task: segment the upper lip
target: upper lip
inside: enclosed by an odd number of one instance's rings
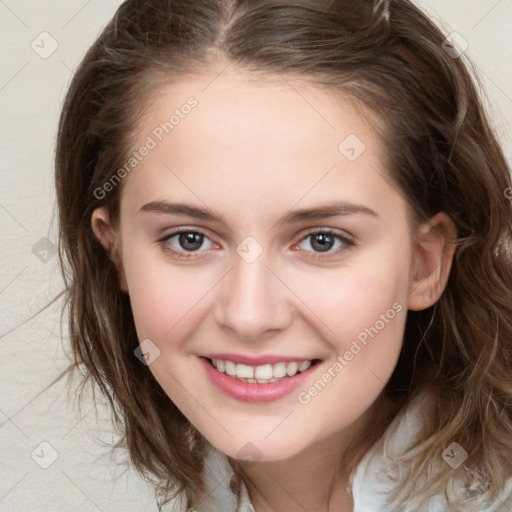
[[[259,366],[267,364],[273,364],[281,362],[290,362],[313,361],[314,359],[307,357],[296,356],[274,355],[249,356],[247,355],[223,353],[215,353],[213,354],[206,354],[201,356],[210,359],[218,359],[226,361],[227,360],[237,364],[242,364],[250,366]]]

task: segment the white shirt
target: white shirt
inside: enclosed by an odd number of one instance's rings
[[[414,441],[420,430],[424,421],[428,421],[429,401],[433,399],[426,393],[418,398],[400,415],[392,423],[382,438],[363,458],[352,473],[350,479],[354,504],[352,512],[385,512],[389,497],[387,493],[396,483],[397,471],[392,464],[392,457],[403,452]],[[181,504],[174,502],[173,507],[163,509],[170,512],[254,512],[246,487],[241,479],[236,477],[227,457],[219,451],[212,447],[205,461],[204,477],[208,491],[205,500],[189,511]],[[480,505],[474,505],[470,508],[464,508],[465,512],[512,512],[512,476],[508,481],[502,493],[494,499],[492,503],[487,503],[483,499]],[[400,512],[450,512],[454,511],[444,494],[430,497],[426,505],[419,510],[413,505],[400,505]],[[446,463],[442,458],[440,448],[439,463],[440,467]],[[397,508],[392,506],[388,510],[398,512]]]

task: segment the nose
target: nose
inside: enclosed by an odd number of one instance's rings
[[[238,340],[248,343],[255,342],[269,334],[278,332],[289,326],[293,318],[292,293],[278,277],[275,270],[269,268],[265,252],[257,260],[250,263],[235,255],[233,268],[223,280],[221,287],[215,301],[215,320],[220,327],[234,335]]]

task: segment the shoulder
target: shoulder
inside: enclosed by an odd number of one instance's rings
[[[245,486],[241,480],[237,478],[227,456],[209,444],[204,463],[203,475],[205,483],[205,494],[200,503],[195,504],[193,508],[189,508],[186,502],[187,500],[182,497],[178,497],[162,507],[161,512],[254,512],[254,509],[250,503],[247,490]]]
[[[429,414],[429,394],[423,394],[407,406],[392,422],[383,436],[369,451],[359,463],[352,473],[351,477],[352,491],[354,502],[354,512],[363,512],[384,511],[389,500],[389,493],[395,489],[402,477],[399,465],[394,463],[395,459],[415,442],[421,434],[423,423]]]
[[[354,499],[354,512],[394,511],[407,512],[452,512],[454,509],[447,499],[447,495],[461,495],[465,488],[460,481],[454,480],[445,493],[431,496],[425,505],[420,510],[415,504],[391,503],[389,494],[406,483],[407,473],[400,464],[399,458],[418,441],[423,434],[424,428],[429,425],[432,416],[435,397],[433,393],[425,391],[414,399],[393,421],[383,436],[362,459],[351,475],[352,490]],[[481,512],[504,512],[512,509],[512,478],[510,478],[499,496],[494,495],[490,496],[482,494],[482,499],[477,509],[470,509]],[[440,448],[437,466],[430,468],[429,473],[433,474],[445,465]]]
[[[207,489],[205,498],[196,508],[195,512],[255,512],[249,500],[247,489],[241,479],[236,476],[227,456],[212,446],[210,446],[205,460],[204,473],[205,484]]]
[[[453,510],[444,494],[432,496],[424,507],[419,510],[414,504],[408,505],[399,504],[399,508],[390,503],[390,492],[402,483],[406,477],[397,461],[402,454],[415,444],[422,434],[423,427],[429,423],[435,398],[432,393],[424,392],[413,400],[393,421],[383,436],[362,459],[351,475],[352,492],[354,500],[354,512],[384,512],[390,510],[394,512],[452,512]],[[205,461],[204,475],[207,492],[203,501],[190,511],[185,508],[169,509],[169,512],[254,512],[245,486],[242,480],[236,476],[227,456],[210,445]],[[493,495],[490,503],[482,499],[482,505],[475,509],[481,512],[512,512],[512,477],[498,497]],[[455,493],[460,492],[455,481],[451,490]],[[440,450],[439,463],[441,467],[443,463]]]

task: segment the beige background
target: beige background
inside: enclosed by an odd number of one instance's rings
[[[131,471],[126,472],[108,456],[108,450],[99,444],[113,439],[107,421],[97,426],[95,407],[85,398],[80,414],[67,400],[64,381],[45,390],[66,365],[67,344],[60,336],[59,303],[32,318],[62,287],[53,246],[56,239],[54,225],[54,203],[52,161],[58,112],[72,74],[86,50],[121,2],[112,0],[0,0],[0,40],[2,51],[0,67],[0,141],[1,184],[0,193],[1,257],[0,278],[0,359],[2,365],[0,407],[0,511],[54,512],[59,511],[157,511],[156,504],[147,485]],[[466,53],[476,64],[490,100],[489,109],[510,162],[512,158],[512,2],[508,0],[424,0],[419,3],[438,20],[442,19],[445,32],[457,31],[470,44]]]

